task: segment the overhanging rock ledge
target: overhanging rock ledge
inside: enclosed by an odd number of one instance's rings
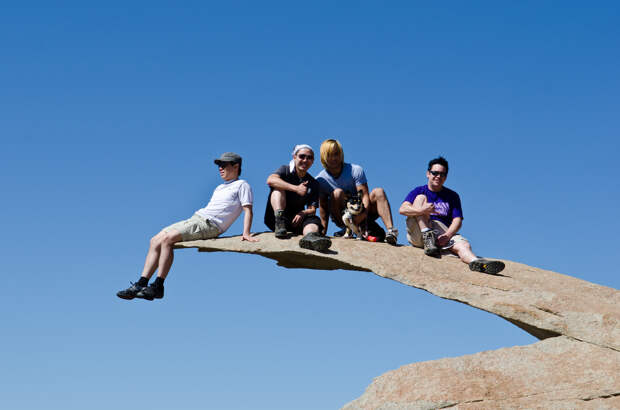
[[[460,302],[500,316],[540,339],[554,339],[523,347],[515,347],[473,355],[408,365],[377,378],[362,397],[346,405],[346,409],[412,409],[452,407],[467,408],[620,408],[620,291],[568,276],[506,260],[506,269],[497,276],[472,272],[456,258],[444,254],[440,260],[425,256],[422,250],[409,246],[396,246],[335,238],[329,253],[320,253],[300,248],[297,239],[279,240],[271,233],[257,234],[258,242],[241,241],[239,236],[178,243],[175,248],[196,248],[202,252],[236,252],[256,254],[275,260],[284,268],[339,269],[366,271],[427,291],[439,297]],[[441,366],[458,367],[462,372],[449,371],[453,376],[449,378],[424,377],[427,383],[411,375],[430,374],[422,370],[435,369],[437,375]],[[514,365],[494,368],[491,364],[500,357]],[[514,371],[520,362],[531,369],[520,377]],[[455,393],[455,379],[462,390],[472,394],[459,395]],[[567,379],[553,379],[559,372]],[[556,380],[555,391],[550,383]]]

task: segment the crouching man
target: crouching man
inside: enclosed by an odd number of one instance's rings
[[[354,225],[367,227],[364,237],[374,236],[380,241],[384,241],[395,246],[397,242],[398,230],[393,226],[391,208],[386,194],[383,188],[376,188],[369,192],[366,176],[362,167],[356,164],[345,163],[343,149],[339,141],[332,139],[327,139],[322,144],[320,149],[321,161],[324,168],[317,176],[320,188],[319,206],[321,221],[326,235],[330,215],[336,226],[343,229],[334,233],[334,236],[343,236],[346,231],[345,225],[342,219],[342,214],[346,207],[346,196],[362,190],[362,202],[364,206],[364,210],[353,218]],[[379,216],[385,225],[387,232],[380,227],[376,221]]]
[[[308,172],[314,161],[314,152],[309,145],[304,144],[295,146],[292,159],[288,165],[283,165],[268,177],[267,183],[271,189],[267,203],[264,221],[268,228],[274,232],[277,238],[283,239],[288,237],[288,231],[298,234],[304,234],[299,243],[300,247],[325,252],[331,245],[331,240],[321,234],[322,228],[321,221],[316,215],[316,209],[318,205],[319,191],[319,184]]]
[[[250,185],[244,180],[238,179],[241,172],[242,158],[237,154],[230,152],[226,152],[213,161],[218,165],[220,177],[225,181],[215,189],[207,206],[199,210],[189,219],[175,223],[165,228],[151,239],[150,246],[141,276],[138,281],[128,288],[117,293],[117,297],[128,300],[138,298],[149,300],[164,298],[164,281],[171,267],[173,260],[173,245],[178,242],[215,238],[226,231],[244,210],[244,223],[242,239],[253,242],[258,241],[251,234],[253,194]],[[158,274],[155,280],[148,286],[148,281],[157,269]]]
[[[462,225],[463,215],[460,198],[456,192],[444,186],[448,171],[448,161],[442,157],[438,157],[429,162],[426,175],[428,180],[428,184],[417,187],[408,194],[401,206],[399,212],[407,217],[407,238],[412,245],[424,249],[425,254],[431,256],[439,256],[441,248],[447,249],[459,256],[462,261],[468,263],[470,270],[492,274],[496,274],[502,271],[505,266],[503,262],[483,259],[475,256],[468,241],[458,233]]]

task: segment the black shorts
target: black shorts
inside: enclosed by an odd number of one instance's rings
[[[302,234],[304,228],[308,225],[312,224],[316,224],[321,232],[323,228],[320,218],[315,215],[306,216],[300,225],[296,226],[297,227],[292,226],[292,218],[286,215],[284,217],[286,221],[286,230],[295,234]],[[265,220],[265,223],[271,231],[275,231],[275,219],[273,220]]]

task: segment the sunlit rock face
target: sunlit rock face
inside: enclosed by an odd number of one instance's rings
[[[507,348],[464,356],[407,365],[377,377],[361,397],[345,406],[345,410],[362,409],[366,410],[387,409],[433,409],[451,407],[463,409],[533,409],[620,408],[620,352],[561,336],[547,339],[532,345]]]
[[[543,341],[530,346],[514,347],[466,356],[407,365],[376,378],[360,398],[346,405],[345,409],[432,409],[445,407],[466,408],[542,408],[549,409],[596,408],[620,408],[620,291],[560,274],[505,260],[506,269],[496,276],[473,272],[457,258],[447,254],[438,259],[425,256],[422,250],[408,246],[395,247],[385,244],[335,238],[329,253],[320,253],[300,248],[297,239],[279,240],[271,233],[258,234],[259,242],[244,242],[238,236],[179,243],[176,248],[196,248],[204,252],[227,251],[257,254],[277,261],[278,265],[289,268],[340,269],[367,271],[431,293],[442,298],[458,301],[502,317]]]

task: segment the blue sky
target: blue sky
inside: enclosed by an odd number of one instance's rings
[[[440,2],[226,2],[174,2],[156,1],[86,5],[82,2],[29,2],[4,6],[0,18],[0,100],[3,279],[0,294],[3,329],[0,407],[18,409],[148,408],[153,409],[334,409],[359,396],[376,375],[409,363],[534,342],[532,337],[497,317],[364,272],[287,270],[259,256],[178,251],[162,302],[122,301],[114,294],[139,276],[150,237],[168,224],[187,217],[206,203],[220,179],[211,159],[226,150],[244,155],[243,175],[255,190],[255,231],[262,231],[267,174],[288,161],[293,145],[306,142],[317,148],[325,137],[339,137],[347,160],[364,166],[371,187],[384,186],[395,211],[411,188],[423,184],[426,161],[441,153],[451,162],[447,185],[461,194],[465,218],[462,232],[480,255],[513,260],[619,289],[615,239],[620,227],[616,214],[619,192],[620,7],[614,2]],[[404,218],[394,215],[404,245]],[[240,222],[227,232],[240,234]],[[310,173],[320,172],[318,160]]]

